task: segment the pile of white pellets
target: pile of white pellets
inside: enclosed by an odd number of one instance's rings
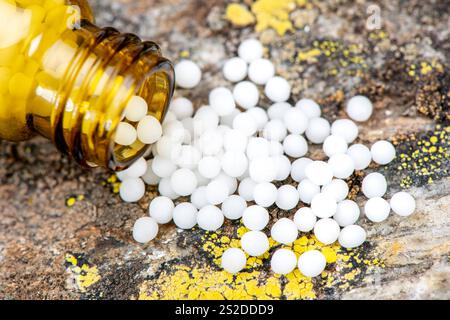
[[[126,170],[116,174],[121,181],[120,196],[126,202],[136,202],[144,196],[145,184],[158,186],[159,196],[153,199],[149,206],[149,216],[138,219],[133,226],[133,238],[140,243],[147,243],[157,236],[159,224],[166,224],[172,221],[179,229],[190,229],[196,226],[206,231],[215,231],[222,227],[225,219],[240,220],[248,230],[240,239],[240,248],[228,248],[222,256],[222,268],[231,273],[237,273],[245,267],[248,256],[261,256],[269,250],[268,233],[276,243],[288,245],[298,239],[300,233],[313,232],[316,238],[325,245],[338,241],[343,248],[354,248],[363,244],[366,239],[366,231],[357,223],[361,215],[360,208],[354,201],[347,199],[349,188],[345,180],[357,170],[365,170],[372,161],[384,166],[395,158],[395,149],[389,141],[378,141],[369,148],[361,143],[352,144],[358,136],[358,126],[354,123],[367,121],[374,110],[370,100],[363,96],[354,96],[346,103],[346,113],[350,119],[339,119],[330,124],[321,114],[321,107],[311,99],[302,99],[293,106],[287,102],[291,94],[291,86],[287,80],[276,75],[274,64],[263,57],[263,47],[258,40],[250,39],[240,43],[237,55],[224,63],[223,74],[233,88],[219,87],[210,91],[208,104],[195,108],[190,100],[180,96],[173,100],[162,126],[153,122],[146,134],[157,141],[152,147],[153,157],[149,160],[141,159]],[[362,180],[362,192],[368,199],[364,207],[364,216],[371,221],[380,222],[388,218],[391,210],[401,216],[409,216],[415,209],[415,199],[407,192],[398,192],[388,201],[383,198],[387,190],[387,181],[382,174],[373,171]],[[274,273],[287,275],[297,267],[306,277],[316,277],[326,268],[326,259],[319,250],[310,250],[297,257],[293,251],[282,247],[271,254],[271,267]],[[177,86],[184,88],[194,88],[201,80],[201,69],[191,60],[182,60],[175,67]],[[315,160],[307,157],[309,144],[321,144],[328,161]],[[282,218],[271,224],[269,211],[276,207],[287,212],[290,217],[301,202],[301,206],[291,218]],[[273,104],[266,108],[258,106],[261,91]],[[295,183],[283,183],[290,176]],[[183,196],[175,205],[173,201]]]

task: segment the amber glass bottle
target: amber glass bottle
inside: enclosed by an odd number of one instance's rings
[[[161,55],[159,47],[154,42],[143,42],[133,34],[123,34],[112,28],[100,28],[94,25],[92,12],[85,0],[0,0],[0,139],[16,141],[25,140],[37,134],[52,140],[59,150],[68,154],[83,166],[101,166],[119,170],[125,167],[141,156],[149,146],[138,141],[128,146],[114,144],[114,135],[117,125],[123,118],[125,107],[133,95],[141,96],[148,104],[148,114],[162,121],[172,95],[174,86],[174,76],[172,64]]]

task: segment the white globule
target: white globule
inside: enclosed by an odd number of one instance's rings
[[[276,163],[272,157],[259,157],[250,161],[249,168],[249,174],[251,179],[258,183],[263,182],[270,182],[275,180],[277,172]]]
[[[332,195],[338,202],[344,200],[347,196],[349,192],[349,188],[347,184],[344,180],[338,179],[333,179],[329,184],[322,186],[321,191],[323,193],[328,193]]]
[[[172,188],[174,192],[181,196],[187,196],[192,194],[195,190],[197,186],[197,178],[193,171],[185,168],[182,168],[175,171],[172,175],[170,179]]]
[[[238,194],[247,201],[252,201],[254,200],[253,196],[253,192],[255,187],[258,183],[256,182],[250,178],[244,178],[240,183],[238,189]]]
[[[346,179],[348,178],[353,174],[354,170],[354,164],[352,158],[346,154],[336,154],[332,156],[331,156],[327,163],[329,164],[333,173],[333,176],[340,179]]]
[[[412,214],[415,210],[416,206],[415,200],[409,193],[405,192],[401,191],[403,192],[398,192],[393,195],[390,201],[390,204],[392,211],[401,216],[408,216]]]
[[[299,201],[299,194],[297,190],[294,186],[290,185],[284,185],[278,188],[276,203],[277,207],[283,210],[290,210],[296,207]]]
[[[175,163],[180,167],[182,168],[193,169],[197,168],[199,162],[201,158],[201,153],[196,147],[189,145],[182,145],[179,155],[177,159],[175,159]]]
[[[319,194],[320,192],[320,186],[317,185],[312,182],[308,179],[303,179],[298,185],[297,189],[298,189],[300,199],[303,203],[310,204],[315,195]]]
[[[396,152],[394,146],[389,142],[384,140],[380,140],[380,141],[375,142],[370,149],[373,161],[377,163],[378,164],[385,165],[389,163],[395,158]]]
[[[243,81],[236,84],[233,90],[233,95],[234,99],[238,105],[245,109],[249,109],[255,107],[259,100],[259,93],[258,89],[255,84],[249,81]]]
[[[294,252],[288,249],[281,248],[275,251],[272,256],[271,261],[271,268],[274,273],[284,275],[288,274],[294,270],[297,264],[297,258]]]
[[[387,189],[387,183],[385,178],[382,174],[375,172],[367,175],[363,180],[361,189],[363,193],[367,198],[380,197],[381,197],[386,193]]]
[[[204,132],[208,130],[217,129],[219,122],[219,116],[214,109],[210,106],[201,106],[196,112],[193,118],[194,123],[193,124],[194,133],[199,137]]]
[[[317,221],[314,227],[314,234],[319,241],[326,245],[334,243],[338,238],[340,232],[340,228],[338,223],[333,219],[329,218],[325,218]]]
[[[271,235],[272,239],[280,243],[287,245],[293,243],[297,239],[298,235],[298,230],[296,225],[291,219],[285,218],[281,218],[272,226],[271,231]]]
[[[319,193],[314,196],[311,202],[311,208],[314,214],[319,218],[329,218],[333,216],[336,212],[337,208],[337,203],[335,198],[329,193]]]
[[[206,156],[201,159],[198,164],[198,170],[201,175],[206,178],[211,179],[215,178],[221,171],[221,162],[218,157],[210,156]]]
[[[374,197],[369,199],[366,203],[364,207],[364,211],[366,218],[373,222],[381,222],[385,220],[386,220],[389,215],[391,209],[389,203],[384,199],[380,197]]]
[[[225,78],[226,79],[231,82],[237,82],[242,81],[247,75],[248,66],[247,68],[247,62],[241,58],[237,57],[233,57],[235,58],[228,59],[225,63],[223,69],[223,74]]]
[[[372,157],[370,150],[365,146],[361,144],[356,144],[352,145],[348,148],[347,153],[352,159],[355,167],[355,170],[363,170],[367,168],[370,164]]]
[[[265,86],[265,94],[271,101],[276,102],[284,102],[288,100],[290,96],[291,91],[291,87],[287,80],[281,77],[277,76],[275,76],[268,80]]]
[[[119,180],[123,181],[130,178],[137,178],[141,177],[146,173],[147,169],[147,161],[143,158],[139,158],[139,159],[126,169],[122,171],[116,172],[116,174],[119,179]]]
[[[191,203],[187,202],[184,202],[179,204],[174,208],[173,213],[173,220],[176,226],[181,229],[190,229],[194,227],[197,223],[197,215],[198,211],[196,207]]]
[[[257,184],[253,190],[253,197],[256,204],[263,207],[269,207],[274,204],[277,198],[277,189],[275,185],[269,182],[265,182]]]
[[[263,207],[257,205],[253,205],[246,208],[243,213],[242,217],[242,221],[245,227],[253,231],[258,231],[264,229],[267,225],[269,221],[269,214],[267,210]]]
[[[217,129],[208,130],[203,133],[196,142],[197,142],[196,147],[200,150],[203,155],[215,155],[219,154],[222,150],[223,144],[223,136],[219,128],[215,128]]]
[[[192,61],[185,59],[187,60],[182,60],[176,64],[174,68],[175,74],[175,80],[177,85],[182,88],[189,89],[193,88],[198,85],[200,81],[202,76],[202,72],[198,65]]]
[[[245,112],[244,112],[237,115],[236,116],[233,121],[233,129],[239,130],[240,131],[245,135],[248,137],[252,136],[256,133],[257,129],[257,124],[256,122],[251,115]]]
[[[231,114],[236,107],[234,99],[233,94],[230,90],[224,87],[218,87],[214,89],[209,93],[209,104],[214,111],[220,116],[225,116]]]
[[[185,129],[181,121],[175,120],[172,121],[164,123],[162,129],[162,134],[166,137],[170,138],[175,143],[180,143],[183,141],[185,134]]]
[[[131,145],[132,144],[136,141],[137,137],[137,133],[135,128],[130,124],[125,122],[120,122],[117,126],[114,136],[114,142],[120,145],[127,146]]]
[[[347,152],[348,147],[347,143],[343,137],[335,135],[329,135],[324,141],[323,146],[323,150],[325,154],[329,157],[330,157],[336,154],[343,154]]]
[[[287,134],[287,130],[285,125],[281,120],[277,119],[273,119],[266,123],[263,129],[262,136],[266,139],[272,141],[283,141]]]
[[[279,156],[274,156],[272,157],[275,163],[275,167],[277,168],[277,172],[275,180],[278,181],[283,181],[289,176],[291,168],[291,164],[290,159],[283,155],[277,155]]]
[[[135,221],[133,228],[132,233],[134,240],[140,243],[146,243],[152,240],[157,236],[158,230],[158,225],[154,219],[149,217],[141,217]]]
[[[298,262],[298,267],[300,271],[304,276],[309,277],[315,277],[321,274],[324,270],[326,266],[326,259],[324,255],[320,251],[316,250],[309,250],[300,255]]]
[[[269,119],[273,120],[276,119],[284,121],[284,116],[287,111],[293,107],[288,103],[286,102],[278,102],[273,104],[268,108],[267,112]]]
[[[206,199],[208,200],[209,204],[216,205],[220,204],[228,197],[229,193],[229,187],[225,181],[220,179],[215,179],[208,183],[206,187]]]
[[[172,200],[164,196],[160,196],[155,198],[150,202],[149,209],[149,215],[159,224],[165,224],[171,221],[173,216],[174,204]]]
[[[351,143],[357,138],[359,131],[358,126],[352,121],[348,119],[339,119],[335,121],[334,121],[331,126],[331,134],[333,135],[342,137],[347,143]]]
[[[147,114],[148,110],[148,106],[146,102],[142,97],[138,96],[135,96],[131,97],[125,109],[125,118],[130,121],[134,122],[138,122],[139,121]]]
[[[180,196],[172,189],[171,185],[171,181],[170,177],[166,177],[168,178],[162,178],[159,183],[158,188],[158,192],[159,192],[161,196],[165,196],[173,200],[178,198]]]
[[[154,173],[158,176],[162,178],[170,177],[177,168],[177,166],[170,160],[164,157],[158,155],[156,156],[155,156],[152,162],[152,169]]]
[[[265,126],[267,123],[269,119],[266,110],[260,107],[255,107],[248,109],[246,112],[253,118],[257,125],[257,129],[260,130],[262,130]]]
[[[292,133],[293,134],[303,134],[306,130],[308,126],[308,121],[309,123],[308,117],[298,108],[289,108],[285,113],[283,119],[285,125],[288,131]]]
[[[259,231],[249,231],[242,236],[240,241],[242,249],[251,256],[260,256],[269,250],[269,241],[267,237],[263,232]]]
[[[180,155],[181,151],[181,142],[177,141],[173,137],[164,135],[157,141],[156,146],[156,152],[155,156],[160,156],[173,161],[173,159],[175,159]]]
[[[314,161],[310,163],[305,167],[305,174],[308,179],[313,183],[320,186],[325,185],[331,182],[333,178],[333,171],[331,166],[327,163],[323,161]]]
[[[174,113],[176,117],[178,120],[182,120],[188,118],[192,116],[194,112],[194,108],[192,102],[188,99],[184,97],[180,97],[173,99],[171,103],[170,104],[169,110]],[[167,119],[167,114],[166,117]]]
[[[316,117],[309,120],[308,126],[305,132],[307,139],[311,142],[315,144],[320,144],[324,142],[326,138],[330,135],[330,130],[331,130],[329,122],[325,119],[320,117]]]
[[[300,135],[295,134],[291,134],[287,136],[286,137],[283,142],[283,147],[284,151],[288,156],[296,158],[299,158],[305,155],[308,151],[308,145],[304,137]]]
[[[246,40],[245,40],[239,45],[238,50],[238,54],[240,58],[241,58],[248,63],[250,63],[254,61],[255,60],[262,58],[263,54],[263,47],[260,41],[259,41],[255,39],[248,39]]]
[[[251,137],[248,142],[246,150],[246,154],[249,160],[252,160],[256,158],[264,157],[268,157],[269,155],[269,141],[263,138],[259,137]]]
[[[147,115],[140,120],[137,126],[137,137],[142,143],[147,144],[151,144],[157,141],[161,137],[162,133],[162,128],[160,122],[154,117],[150,115]]]
[[[144,182],[148,185],[157,185],[159,182],[161,178],[154,173],[152,169],[152,165],[153,159],[151,159],[147,161],[147,169],[143,176],[141,177]]]
[[[295,108],[297,108],[301,110],[309,119],[322,116],[321,115],[321,109],[319,105],[314,101],[310,99],[305,98],[300,100],[296,103]]]
[[[333,217],[334,220],[342,227],[344,227],[353,224],[357,222],[360,216],[360,209],[356,202],[347,199],[338,203],[337,206],[336,212]]]
[[[198,209],[200,209],[204,207],[209,204],[209,203],[206,197],[206,186],[200,186],[192,193],[190,199],[192,204]]]
[[[307,165],[314,161],[309,158],[299,158],[292,162],[291,169],[291,176],[294,181],[299,182],[304,179],[306,178],[305,170]]]
[[[228,194],[230,195],[234,193],[237,190],[238,186],[237,179],[233,177],[231,177],[227,175],[223,172],[222,172],[214,179],[216,180],[220,180],[226,183],[228,188]]]
[[[312,230],[317,220],[316,216],[313,212],[311,208],[307,207],[302,207],[295,213],[294,218],[293,220],[297,227],[299,231],[304,232],[308,232]]]
[[[259,59],[253,60],[250,64],[248,68],[248,76],[251,81],[256,84],[261,85],[266,84],[268,80],[272,78],[275,74],[275,68],[272,62],[267,59],[261,58]]]
[[[279,142],[274,140],[270,140],[272,141],[269,141],[269,155],[272,156],[280,156],[284,154],[284,150],[282,144]]]
[[[228,151],[222,156],[221,163],[222,169],[225,173],[231,177],[238,177],[245,173],[248,167],[248,160],[245,154],[241,152],[232,151]]]
[[[226,132],[224,136],[224,140],[223,145],[225,149],[225,150],[230,151],[245,152],[247,148],[248,140],[248,136],[241,131],[235,129],[231,129]]]
[[[363,244],[366,239],[367,234],[365,230],[361,227],[357,225],[349,225],[345,227],[341,230],[341,231],[338,238],[338,241],[341,246],[345,248],[354,248],[359,246]]]
[[[140,200],[144,196],[145,192],[145,185],[141,178],[131,178],[123,181],[120,186],[119,191],[120,196],[123,201],[128,202],[136,202]]]
[[[245,267],[247,261],[245,253],[240,249],[238,248],[229,248],[223,252],[221,259],[221,265],[224,270],[232,274],[238,273],[240,271]]]
[[[228,197],[228,198],[224,200],[221,207],[222,209],[223,214],[227,219],[234,220],[239,219],[242,217],[243,213],[247,207],[247,203],[243,197],[236,195],[232,195]]]
[[[364,122],[368,120],[372,114],[373,110],[373,106],[371,101],[365,96],[358,95],[351,98],[348,102],[346,107],[346,111],[349,117],[354,120],[360,122]]]
[[[208,205],[199,210],[197,217],[197,223],[200,228],[206,231],[215,231],[222,226],[224,221],[224,217],[221,210],[215,206],[211,205]]]

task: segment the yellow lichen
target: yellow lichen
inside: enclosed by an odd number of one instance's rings
[[[226,13],[226,18],[234,25],[241,27],[247,26],[255,22],[255,18],[251,12],[244,5],[236,3],[232,3],[227,6]]]
[[[289,14],[296,8],[296,1],[292,0],[280,0],[276,1],[270,0],[258,0],[253,3],[251,9],[254,14],[255,14],[257,22],[255,28],[256,32],[260,32],[266,29],[271,28],[275,30],[281,37],[288,31],[292,31],[293,27],[292,23],[289,18]]]
[[[74,255],[70,254],[66,254],[65,259],[68,266],[68,270],[74,275],[78,289],[82,292],[86,292],[89,287],[98,282],[101,278],[98,270],[96,266],[91,266],[86,263],[80,262]]]

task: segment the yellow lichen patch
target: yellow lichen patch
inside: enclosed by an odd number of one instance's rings
[[[77,287],[82,292],[86,292],[89,287],[98,282],[101,278],[98,270],[96,266],[91,266],[84,262],[80,261],[73,255],[68,253],[65,257],[66,264],[68,265],[68,270],[74,275]]]
[[[109,185],[110,186],[113,193],[119,193],[120,187],[120,182],[115,174],[112,174],[107,180],[102,182],[102,185],[107,186],[105,185]]]
[[[292,0],[281,0],[277,1],[267,0],[258,0],[252,4],[252,12],[255,14],[257,22],[255,28],[258,33],[266,29],[271,28],[275,30],[281,37],[288,31],[292,31],[293,27],[292,23],[289,19],[289,13],[296,8],[296,2]]]
[[[71,196],[66,199],[66,206],[68,207],[72,207],[77,201],[81,201],[85,199],[84,195],[78,195],[74,196]]]
[[[421,76],[425,76],[429,74],[434,71],[441,73],[445,70],[444,69],[441,63],[440,64],[437,60],[434,60],[430,61],[421,61],[417,63],[413,64],[410,65],[407,69],[407,71],[408,75],[416,80],[420,80]]]
[[[234,25],[241,27],[247,26],[255,22],[255,18],[251,12],[247,9],[247,7],[241,4],[236,3],[232,3],[227,6],[226,13],[226,18]]]
[[[316,48],[312,48],[312,49],[305,51],[300,51],[297,56],[297,58],[299,62],[303,62],[305,61],[309,63],[313,63],[318,61],[317,57],[321,55],[321,51],[320,50]]]

